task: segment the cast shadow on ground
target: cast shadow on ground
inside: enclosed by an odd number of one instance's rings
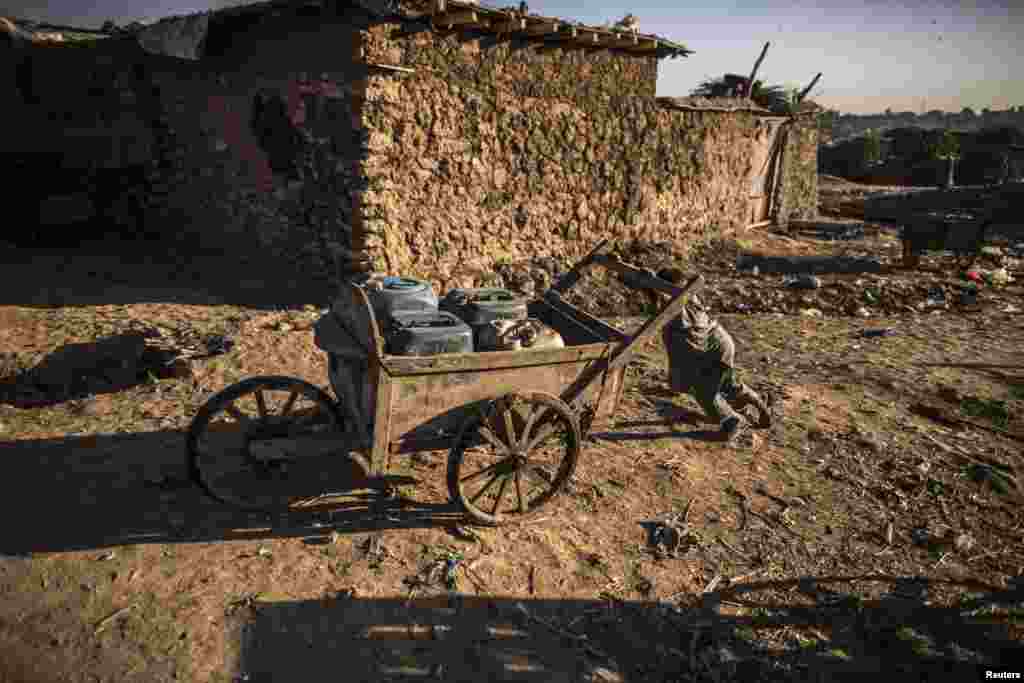
[[[721,433],[716,429],[694,429],[687,431],[679,431],[672,429],[673,425],[697,426],[703,424],[710,424],[707,418],[701,413],[691,409],[678,406],[674,402],[650,397],[651,396],[675,397],[679,394],[660,388],[645,389],[648,404],[661,418],[654,420],[633,420],[616,422],[613,426],[614,430],[627,429],[631,430],[664,427],[668,427],[669,431],[637,431],[593,432],[589,435],[595,439],[613,442],[642,441],[651,441],[665,438],[686,439],[712,442],[721,440]]]
[[[78,436],[28,441],[0,441],[6,472],[0,484],[0,507],[6,520],[18,519],[0,534],[0,553],[11,555],[97,549],[137,543],[169,543],[276,538],[320,538],[334,531],[344,534],[403,528],[450,526],[465,520],[452,504],[419,503],[382,495],[379,482],[369,486],[363,469],[344,456],[329,456],[315,471],[326,476],[331,491],[346,494],[308,511],[281,514],[249,513],[215,500],[188,477],[184,435],[174,430],[144,433]],[[409,483],[404,479],[395,478],[397,484]]]
[[[703,596],[689,610],[651,601],[527,599],[448,592],[442,587],[416,598],[363,599],[346,592],[311,601],[250,603],[241,632],[239,671],[251,683],[336,680],[342,670],[346,681],[674,681],[678,680],[785,681],[799,680],[860,681],[866,675],[901,675],[928,681],[984,680],[984,670],[1007,670],[1024,660],[1024,646],[1013,636],[1013,617],[980,616],[992,605],[1018,605],[1024,598],[1019,586],[1006,591],[990,586],[957,586],[976,593],[954,608],[928,605],[927,592],[936,584],[887,576],[861,577],[806,577],[795,580],[733,585]],[[870,601],[830,586],[852,579],[860,585],[880,584],[892,590]],[[782,592],[799,590],[805,606],[748,597],[758,591]],[[750,606],[753,616],[723,615],[721,601]],[[788,633],[769,648],[761,633]]]
[[[12,555],[96,549],[137,543],[167,543],[307,537],[314,541],[334,531],[345,534],[400,528],[452,527],[466,520],[455,504],[418,502],[382,495],[385,488],[421,483],[406,476],[370,477],[362,466],[339,453],[317,456],[302,468],[310,476],[294,475],[287,485],[296,488],[288,494],[311,495],[328,490],[340,494],[305,511],[276,514],[243,511],[212,498],[189,477],[184,434],[177,431],[165,430],[127,434],[78,435],[47,439],[0,442],[6,470],[0,485],[0,506],[8,519],[19,519],[0,536],[0,553]],[[652,440],[667,437],[719,440],[717,431],[633,433],[603,432],[592,435],[608,441]],[[423,455],[444,460],[446,450]],[[435,476],[443,478],[443,466]]]
[[[176,377],[180,368],[172,362],[177,356],[177,350],[147,345],[147,338],[157,335],[149,330],[110,335],[90,342],[65,344],[48,355],[32,368],[9,368],[0,374],[0,404],[8,404],[24,409],[47,407],[97,395],[118,393],[155,379],[164,379]],[[208,358],[230,350],[233,341],[220,336],[214,336],[203,340],[205,348],[192,358]]]
[[[334,288],[330,283],[312,278],[278,260],[256,255],[242,255],[227,249],[199,250],[166,243],[116,240],[97,240],[70,247],[46,248],[6,247],[0,250],[0,267],[4,272],[4,287],[0,289],[0,304],[36,308],[163,303],[199,305],[234,305],[263,310],[298,309],[305,305],[325,305],[333,298]]]

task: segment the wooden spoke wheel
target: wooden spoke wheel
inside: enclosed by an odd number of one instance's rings
[[[341,456],[348,455],[337,406],[325,392],[301,380],[287,377],[268,376],[250,378],[229,387],[215,395],[201,408],[191,424],[186,438],[190,475],[210,494],[221,501],[247,509],[270,510],[305,507],[330,495],[327,482],[343,474],[353,475],[353,460]]]
[[[567,485],[575,469],[582,441],[578,422],[569,407],[557,397],[543,393],[524,393],[510,395],[490,402],[483,410],[464,425],[449,456],[447,475],[449,492],[475,523],[492,526],[526,519],[548,502]]]

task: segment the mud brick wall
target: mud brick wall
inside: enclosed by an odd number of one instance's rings
[[[779,171],[779,181],[776,187],[775,205],[773,219],[778,225],[785,225],[791,220],[809,220],[818,217],[818,129],[815,116],[798,116],[782,127],[785,137]]]
[[[363,116],[370,150],[364,167],[369,188],[361,199],[368,250],[378,269],[430,278],[443,289],[491,282],[504,265],[544,256],[571,261],[605,237],[694,244],[745,226],[751,169],[750,140],[758,121],[746,112],[682,112],[665,109],[653,99],[654,74],[646,59],[605,54],[591,66],[591,74],[605,67],[611,75],[588,84],[581,71],[550,57],[550,52],[523,50],[514,54],[515,76],[510,76],[503,60],[514,59],[506,47],[485,48],[426,33],[401,40],[387,39],[387,27],[374,27],[367,42],[367,59],[416,69],[415,75],[369,77]],[[483,61],[479,68],[459,67],[460,53]],[[446,70],[441,54],[454,65]]]
[[[361,187],[359,161],[362,147],[353,95],[364,72],[355,67],[358,23],[363,17],[294,17],[247,19],[252,25],[211,25],[208,47],[209,56],[193,65],[167,59],[154,75],[165,113],[162,140],[170,141],[163,160],[165,173],[157,188],[167,195],[159,216],[163,232],[177,232],[203,247],[275,258],[285,266],[316,276],[334,276],[337,260],[351,256],[353,203]]]

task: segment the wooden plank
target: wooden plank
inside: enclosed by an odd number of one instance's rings
[[[576,40],[579,36],[579,32],[576,26],[566,25],[561,28],[556,37],[569,40]]]
[[[598,33],[586,31],[579,31],[576,40],[578,44],[586,46],[594,46],[600,44],[600,37]]]
[[[608,344],[588,344],[558,349],[548,349],[459,354],[445,354],[427,357],[410,357],[388,356],[384,358],[383,364],[387,372],[394,377],[431,374],[516,368],[572,363],[600,358],[606,353]]]
[[[628,341],[628,336],[605,322],[579,309],[563,299],[556,292],[547,292],[545,296],[543,303],[558,312],[573,320],[584,324],[587,330],[603,341]]]
[[[604,359],[572,363],[482,371],[454,372],[396,378],[391,421],[391,451],[409,448],[400,444],[414,441],[440,445],[453,438],[477,410],[493,399],[511,393],[535,391],[558,395],[592,367],[602,367],[610,354],[605,354]],[[600,397],[601,384],[595,382],[582,387],[582,396],[592,403]],[[614,387],[608,384],[606,396]]]
[[[530,35],[537,36],[549,35],[558,33],[560,29],[560,23],[558,22],[529,23],[526,29],[526,33]]]
[[[373,426],[373,446],[371,454],[371,474],[380,475],[388,473],[390,463],[389,453],[390,431],[390,424],[392,412],[393,380],[378,361],[372,373],[373,380],[377,386],[376,397],[375,416]]]
[[[432,11],[436,14],[440,14],[445,12],[447,8],[447,4],[446,0],[432,0],[431,7]]]
[[[679,296],[685,291],[657,277],[653,277],[645,270],[624,262],[613,256],[601,255],[594,258],[595,264],[604,266],[625,276],[624,283],[631,288],[640,289],[654,289],[669,294],[674,297]]]
[[[599,342],[607,342],[608,338],[601,335],[565,310],[557,306],[558,294],[548,293],[548,297],[544,302],[546,309],[534,316],[555,329],[561,334],[567,345],[575,346]],[[579,339],[581,333],[584,339]],[[571,329],[566,329],[567,324]]]

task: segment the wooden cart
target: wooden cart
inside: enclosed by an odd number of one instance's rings
[[[307,505],[329,496],[330,470],[319,458],[355,461],[376,481],[386,481],[393,457],[415,452],[446,450],[448,492],[474,522],[492,525],[528,517],[563,489],[573,474],[585,435],[591,427],[611,422],[623,392],[624,369],[634,352],[682,310],[685,295],[704,283],[700,275],[680,289],[643,270],[602,254],[606,241],[557,281],[541,298],[530,303],[529,314],[561,333],[566,348],[409,357],[388,355],[375,314],[362,288],[346,284],[331,311],[316,324],[316,344],[328,353],[330,381],[337,399],[299,379],[283,377],[253,377],[223,390],[204,405],[190,425],[187,441],[190,472],[209,493],[224,501],[256,510]],[[566,302],[563,296],[593,264],[615,270],[629,287],[656,289],[671,294],[670,302],[631,337]]]

